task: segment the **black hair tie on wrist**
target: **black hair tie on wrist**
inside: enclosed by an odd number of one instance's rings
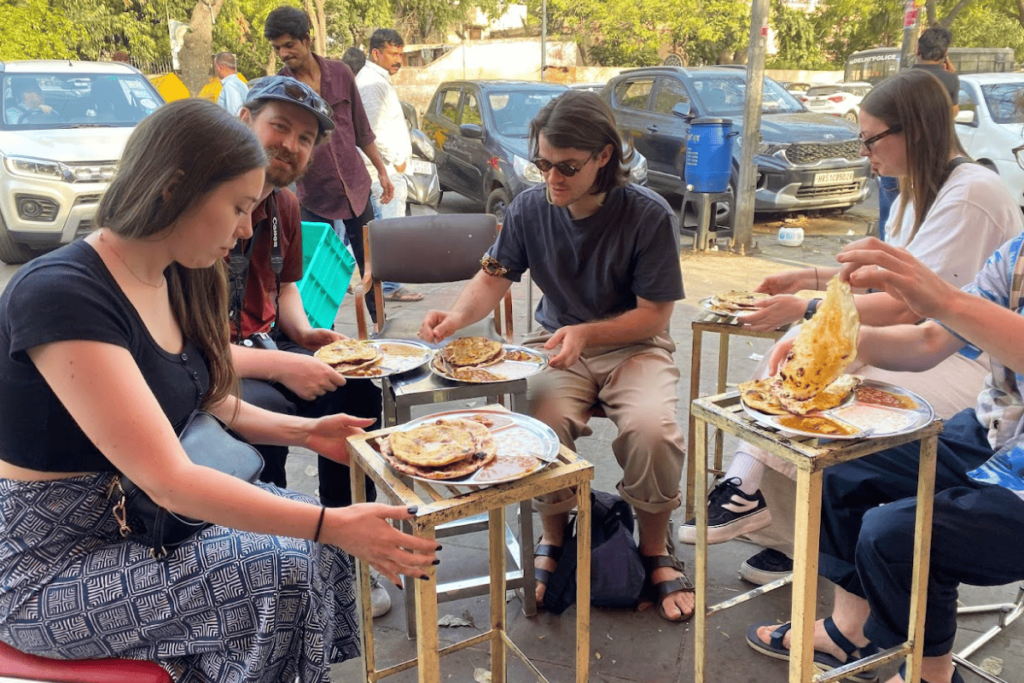
[[[326,507],[322,505],[315,533],[313,540],[315,543],[319,543],[320,536],[325,515]]]

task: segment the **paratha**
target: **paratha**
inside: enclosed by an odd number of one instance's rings
[[[826,411],[841,404],[860,382],[860,378],[848,374],[843,375],[824,390],[806,401],[799,401],[783,396],[778,397],[778,401],[786,412],[796,415],[807,415],[811,413]]]
[[[501,414],[488,412],[489,413],[478,413],[466,419],[482,424],[490,430],[500,429],[514,424],[512,419]]]
[[[523,350],[514,350],[508,351],[504,354],[504,360],[520,362],[537,362],[537,357]]]
[[[428,424],[406,431],[396,431],[390,435],[389,442],[393,455],[398,459],[408,464],[420,467],[436,468],[469,458],[477,451],[477,444],[473,433],[461,427],[449,425]]]
[[[380,354],[377,348],[360,340],[352,339],[343,339],[322,347],[315,352],[314,356],[332,366],[341,365],[360,365],[375,360]]]
[[[506,378],[478,367],[456,367],[451,374],[453,378],[458,380],[481,383],[502,381]]]
[[[370,376],[381,373],[373,369],[380,364],[383,359],[383,355],[378,355],[376,358],[363,362],[331,364],[339,373],[346,375],[363,375]]]
[[[750,311],[756,308],[755,303],[760,300],[767,298],[768,294],[745,291],[734,291],[716,294],[712,300],[711,305],[712,309],[716,312],[721,312],[730,313],[742,311]]]
[[[774,385],[778,382],[778,377],[768,377],[738,384],[742,402],[752,409],[768,414],[777,415],[784,415],[788,412],[783,408],[776,394]]]
[[[457,338],[444,346],[440,351],[441,359],[448,365],[454,367],[480,366],[493,363],[502,357],[503,349],[501,343],[480,336]]]
[[[476,453],[471,457],[446,466],[435,468],[419,467],[405,463],[395,457],[391,450],[389,439],[383,439],[378,440],[381,454],[392,468],[401,473],[412,476],[435,480],[461,479],[471,475],[494,460],[496,456],[496,451]]]
[[[849,284],[835,276],[829,282],[824,300],[811,320],[802,326],[788,357],[778,373],[782,380],[779,390],[779,397],[804,401],[819,394],[842,374],[845,369],[856,357],[856,347],[859,330],[859,317]]]

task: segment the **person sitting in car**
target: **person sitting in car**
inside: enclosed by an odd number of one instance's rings
[[[34,77],[22,77],[12,79],[12,95],[14,102],[5,109],[5,119],[8,124],[24,123],[34,117],[42,116],[49,117],[55,113],[53,108],[44,102],[44,97],[37,81]]]

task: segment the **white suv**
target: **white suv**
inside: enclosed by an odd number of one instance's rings
[[[1018,204],[1024,208],[1024,170],[1019,164],[1015,153],[1024,143],[1024,74],[1018,73],[960,74],[959,111],[956,117],[956,131],[964,148],[971,157],[998,173],[1014,195]]]
[[[124,146],[135,125],[164,102],[145,76],[127,64],[113,63],[60,61],[0,62],[0,260],[10,264],[24,263],[42,250],[58,247],[93,229],[99,199],[113,175]]]

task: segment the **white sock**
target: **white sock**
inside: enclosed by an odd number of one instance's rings
[[[725,479],[736,478],[740,479],[742,483],[738,488],[747,495],[751,495],[758,491],[763,477],[765,466],[761,461],[742,451],[737,451],[724,477]]]

